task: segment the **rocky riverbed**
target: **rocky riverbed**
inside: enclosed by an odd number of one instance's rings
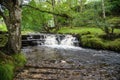
[[[36,46],[32,47],[27,47],[22,49],[26,56],[28,61],[27,62],[24,68],[18,71],[16,76],[14,80],[120,80],[120,54],[118,53],[107,51],[100,51],[88,49],[85,49],[77,47],[69,47],[51,46]]]

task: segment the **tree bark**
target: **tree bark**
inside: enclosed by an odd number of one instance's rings
[[[7,27],[8,33],[8,42],[6,46],[5,47],[6,50],[4,50],[8,52],[6,53],[12,54],[16,54],[21,52],[21,16],[22,18],[21,13],[21,4],[22,0],[0,0],[0,5],[4,7],[5,9],[6,10],[7,10],[8,13],[6,13],[6,11],[1,11],[0,9],[0,16],[2,16]]]
[[[19,3],[16,2],[16,3],[11,2],[12,6],[9,6],[8,12],[9,10],[9,15],[7,16],[5,16],[4,20],[8,30],[8,42],[7,47],[6,45],[9,54],[16,54],[21,52],[21,6],[20,8]]]

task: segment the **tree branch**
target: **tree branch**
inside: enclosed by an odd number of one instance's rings
[[[45,1],[50,4],[51,4],[51,2],[47,0]]]
[[[69,18],[72,19],[72,17],[66,14],[61,14],[48,11],[42,10],[38,8],[34,7],[30,5],[23,5],[29,7],[35,10],[46,13],[51,14],[58,16],[63,17],[67,19]]]

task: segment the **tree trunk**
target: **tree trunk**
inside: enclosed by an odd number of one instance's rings
[[[58,21],[57,20],[57,16],[55,15],[53,15],[53,18],[55,30],[58,30],[59,28]],[[56,1],[54,0],[52,0],[52,5],[53,13],[55,11]]]
[[[5,20],[6,26],[7,24],[8,34],[8,38],[9,36],[8,41],[8,51],[11,55],[12,54],[20,53],[21,49],[21,29],[20,31],[21,27],[20,29],[21,25],[21,8],[18,6],[16,6],[10,10],[9,13],[9,17]]]
[[[102,7],[103,19],[107,18],[106,17],[105,10],[104,0],[102,0]]]

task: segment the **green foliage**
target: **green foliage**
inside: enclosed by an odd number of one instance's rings
[[[2,64],[0,62],[0,80],[13,80],[14,73],[13,72],[14,68],[13,65],[9,64],[10,63]]]
[[[20,67],[24,66],[24,65],[26,62],[26,58],[24,54],[20,53],[21,54],[17,54],[13,55],[14,63],[16,67]]]
[[[6,25],[2,23],[1,25],[0,23],[0,31],[7,31]]]
[[[15,54],[11,56],[9,56],[5,54],[2,52],[0,52],[0,80],[13,80],[14,74],[15,69],[19,69],[18,68],[23,66],[26,62],[26,59],[24,55],[22,54]]]
[[[83,26],[87,26],[93,23],[92,19],[93,19],[94,14],[92,9],[88,9],[90,10],[87,10],[82,13],[76,13],[73,20],[73,26],[79,27]]]
[[[120,0],[110,0],[112,1],[106,0],[107,4],[108,2],[107,8],[108,6],[107,10],[108,8],[110,12],[110,14],[115,15],[119,15],[120,9],[120,3],[119,5],[120,1]]]
[[[1,34],[0,35],[0,47],[4,47],[8,41],[8,39],[7,35]]]
[[[22,22],[22,31],[26,32],[24,31],[28,30],[26,31],[35,31],[39,32],[43,29],[42,28],[44,25],[45,24],[52,18],[52,16],[46,13],[43,13],[34,9],[32,9],[28,7],[23,7],[23,10],[22,15],[23,13]],[[38,3],[37,3],[33,0],[32,0],[29,5],[39,8],[43,7]]]

